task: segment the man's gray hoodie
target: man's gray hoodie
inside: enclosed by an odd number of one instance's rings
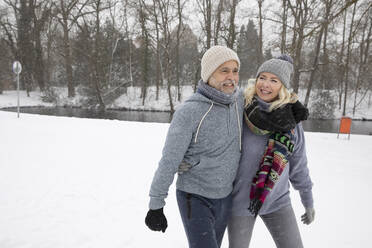
[[[233,96],[230,96],[230,101],[220,101],[220,97],[213,97],[217,95],[221,96],[222,93],[200,81],[198,88],[198,92],[195,93],[178,108],[175,112],[169,128],[159,165],[153,179],[150,191],[150,198],[149,209],[160,209],[166,204],[164,199],[168,196],[168,191],[181,162],[183,161],[193,166],[187,171],[178,175],[177,183],[176,185],[179,190],[200,195],[209,198],[215,199],[224,198],[232,192],[234,181],[239,163],[241,151],[241,135],[243,104],[243,96],[241,91],[237,91]],[[202,94],[207,90],[207,94]]]

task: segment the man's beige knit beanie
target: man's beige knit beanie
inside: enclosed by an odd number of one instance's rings
[[[204,82],[207,82],[209,78],[218,67],[224,63],[231,60],[235,60],[238,64],[238,68],[240,68],[240,61],[236,52],[229,48],[228,47],[216,45],[208,49],[204,54],[201,61],[201,77]]]

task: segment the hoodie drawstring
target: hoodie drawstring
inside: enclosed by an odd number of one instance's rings
[[[205,113],[200,122],[198,126],[194,142],[195,144],[197,141],[198,134],[202,123],[204,119],[210,111],[212,108],[214,104],[213,102],[212,102],[210,107],[206,113]]]
[[[235,104],[237,117],[239,132],[240,149],[241,152],[242,146],[242,135],[240,121],[238,108],[237,103],[237,101],[235,101]]]
[[[242,144],[242,133],[241,129],[239,113],[237,103],[235,100],[235,106],[237,118],[238,125],[239,131],[239,140],[240,150],[241,152]],[[194,141],[195,144],[197,141],[198,136],[200,129],[202,123],[205,118],[211,110],[214,104],[215,103],[211,102],[211,105],[208,110],[203,116],[198,126]]]

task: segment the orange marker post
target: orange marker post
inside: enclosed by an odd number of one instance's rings
[[[337,138],[338,138],[340,133],[347,134],[348,134],[348,139],[350,139],[351,129],[352,119],[350,117],[343,116],[340,120],[339,129]]]

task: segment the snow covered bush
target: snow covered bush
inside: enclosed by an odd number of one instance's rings
[[[310,117],[313,119],[332,119],[336,116],[334,116],[334,111],[336,107],[336,102],[333,97],[329,90],[317,90],[315,96],[313,96],[313,103],[310,109]]]

